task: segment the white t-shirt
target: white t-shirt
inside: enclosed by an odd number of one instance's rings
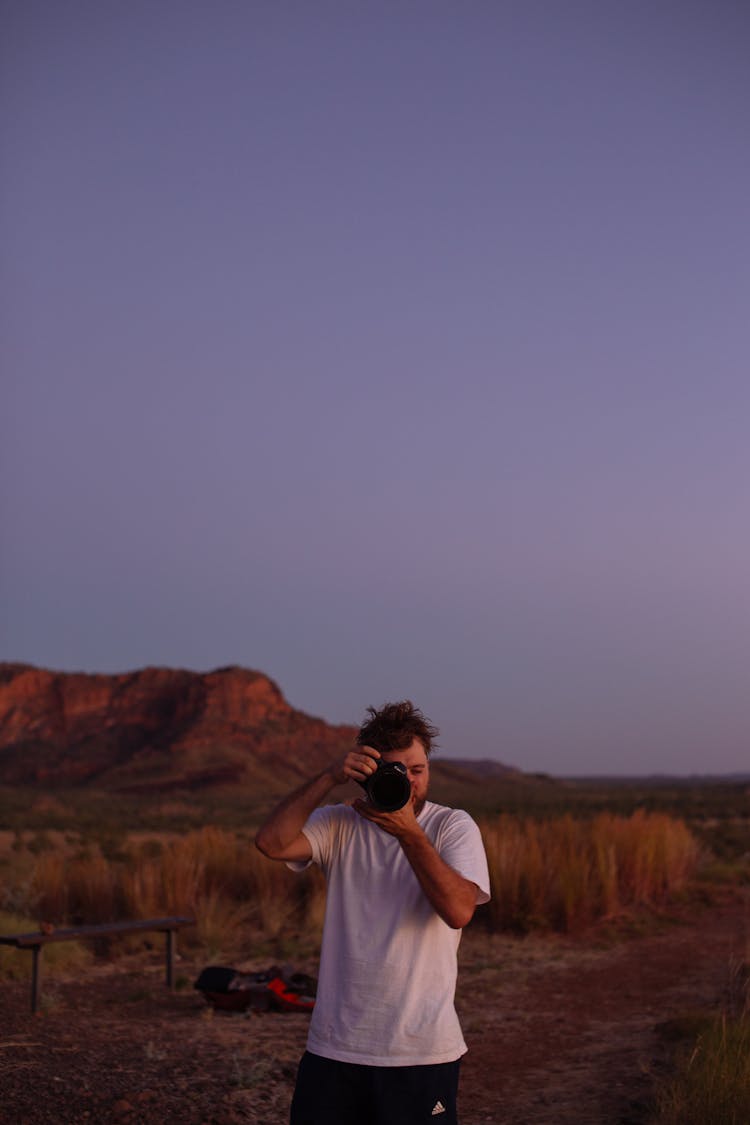
[[[454,1061],[467,1050],[454,1007],[458,947],[462,933],[443,922],[427,899],[398,841],[345,805],[318,808],[302,828],[312,847],[313,860],[325,872],[328,889],[317,997],[306,1046],[311,1053],[341,1061],[376,1066],[428,1065]],[[477,904],[489,901],[489,880],[486,857],[478,827],[468,814],[427,801],[417,820],[445,862],[477,886]],[[298,871],[308,864],[289,864]]]

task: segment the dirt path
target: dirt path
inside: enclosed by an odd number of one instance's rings
[[[470,1050],[463,1063],[461,1087],[462,1125],[643,1125],[654,1074],[664,1065],[669,1049],[656,1027],[668,1019],[722,1005],[731,986],[732,968],[750,956],[748,903],[735,901],[702,910],[698,917],[665,926],[659,933],[606,946],[600,937],[583,940],[491,938],[475,929],[464,935],[458,1005]],[[48,982],[44,1012],[33,1018],[28,1011],[28,984],[0,985],[0,1122],[9,1125],[135,1122],[151,1125],[285,1124],[297,1060],[305,1045],[307,1016],[252,1013],[236,1016],[214,1014],[190,987],[171,995],[161,986],[161,960],[155,951],[151,963],[121,961],[88,969],[80,981]],[[184,960],[179,973],[191,982],[203,966]],[[247,960],[245,968],[267,967]]]

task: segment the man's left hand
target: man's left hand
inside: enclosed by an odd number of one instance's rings
[[[361,798],[354,801],[352,807],[362,818],[370,821],[389,834],[399,839],[405,839],[421,831],[416,818],[415,807],[415,799],[413,795],[408,802],[402,808],[392,812],[386,812],[378,809],[367,801]]]

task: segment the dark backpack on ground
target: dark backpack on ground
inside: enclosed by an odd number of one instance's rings
[[[283,969],[273,966],[267,970],[253,973],[242,973],[232,968],[217,966],[209,966],[202,971],[193,986],[201,992],[208,1003],[217,1010],[230,1011],[244,1011],[248,1009],[263,1011],[311,1011],[314,1006],[317,987],[317,980],[305,974],[292,972],[287,966]]]

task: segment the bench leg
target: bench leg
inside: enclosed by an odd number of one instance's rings
[[[173,930],[166,930],[166,985],[169,989],[173,989],[174,979],[174,958],[176,946],[176,932]]]
[[[32,971],[31,994],[31,1009],[33,1015],[38,1011],[40,995],[41,971],[41,945],[35,945],[31,947],[32,953]]]

